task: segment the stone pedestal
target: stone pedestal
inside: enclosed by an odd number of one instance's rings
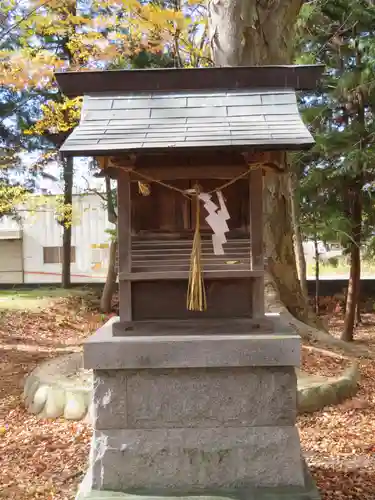
[[[269,317],[260,323],[249,320],[234,320],[228,323],[209,321],[184,322],[161,324],[144,323],[141,329],[127,336],[112,336],[112,324],[107,324],[88,340],[84,349],[85,367],[94,369],[94,392],[93,411],[95,426],[91,452],[90,472],[86,480],[94,490],[177,494],[219,492],[247,488],[295,487],[303,490],[305,478],[298,433],[296,427],[296,377],[294,367],[300,363],[300,338],[281,325],[277,317]],[[168,335],[160,334],[164,328]]]

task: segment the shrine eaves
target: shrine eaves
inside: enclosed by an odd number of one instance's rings
[[[100,85],[81,84],[84,95],[81,121],[62,146],[61,151],[64,156],[87,156],[134,152],[162,152],[167,150],[227,148],[245,151],[252,149],[275,150],[298,150],[310,147],[315,143],[298,110],[296,92],[299,80],[298,75],[292,78],[287,73],[296,67],[276,67],[277,72],[283,79],[266,82],[262,80],[259,88],[253,88],[257,83],[257,78],[249,79],[249,84],[239,85],[236,79],[225,89],[221,86],[210,88],[199,88],[195,85],[177,85],[172,89],[163,89],[161,83],[155,80],[154,91],[147,90],[151,84],[136,89],[140,86],[128,84],[124,91],[106,90],[112,88],[108,79],[121,73],[129,82],[136,71],[106,72],[107,86],[103,79]],[[194,70],[181,70],[200,77],[207,75],[214,69],[217,75],[222,71],[248,70],[249,75],[257,75],[259,68],[218,68]],[[145,80],[161,76],[162,70],[143,70]],[[57,74],[57,81],[63,81],[65,74]],[[320,76],[321,66],[312,68]],[[81,73],[82,80],[89,77],[89,73]]]

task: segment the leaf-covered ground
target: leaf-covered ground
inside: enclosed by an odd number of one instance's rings
[[[14,308],[10,311],[0,311],[0,498],[22,500],[35,499],[52,500],[73,500],[79,482],[85,469],[91,433],[90,425],[81,423],[69,423],[62,420],[38,420],[24,411],[21,401],[23,377],[45,358],[79,349],[83,340],[106,319],[87,307],[87,302],[77,297],[58,299],[44,311],[32,310],[22,312]],[[310,469],[321,491],[323,500],[375,500],[375,368],[373,361],[361,361],[362,378],[360,390],[356,398],[337,407],[329,407],[312,415],[301,416],[298,423],[302,442]],[[326,375],[336,375],[345,367],[347,362],[337,357],[324,355],[306,347],[303,351],[303,369],[311,373]],[[358,330],[357,339],[369,346],[375,345],[375,315],[365,315],[365,324]],[[339,332],[342,320],[338,315],[328,318],[333,332]]]
[[[0,497],[8,500],[49,499],[72,500],[87,459],[91,430],[89,426],[82,423],[69,423],[62,420],[39,420],[25,412],[21,403],[22,383],[25,375],[31,371],[38,363],[61,352],[71,352],[79,349],[83,340],[100,326],[105,318],[89,308],[87,302],[78,297],[57,299],[43,311],[37,311],[34,304],[29,308],[29,295],[26,300],[17,296],[15,300],[23,300],[22,304],[27,310],[0,311]],[[45,307],[45,297],[42,302]]]
[[[367,347],[373,354],[373,360],[360,360],[361,377],[359,390],[355,398],[347,401],[336,407],[328,407],[321,411],[311,415],[304,415],[299,417],[299,427],[302,443],[310,470],[321,492],[323,500],[375,500],[375,354],[375,314],[365,314],[362,316],[363,324],[356,330],[356,343]],[[303,349],[303,360],[304,368],[308,371],[326,375],[333,375],[335,370],[334,366],[347,366],[347,364],[335,357],[320,356],[315,353],[307,353]],[[342,314],[331,315],[326,318],[332,334],[339,336],[343,326]]]

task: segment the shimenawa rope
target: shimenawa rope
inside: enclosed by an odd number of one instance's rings
[[[200,204],[199,195],[200,189],[197,183],[194,187],[195,193],[196,215],[195,228],[193,240],[192,249],[190,260],[190,265],[188,286],[187,295],[187,309],[193,311],[205,311],[207,308],[206,297],[206,293],[203,276],[203,268],[201,260],[202,252],[201,246],[200,223]]]
[[[187,294],[187,309],[191,311],[205,311],[207,308],[206,292],[204,284],[202,258],[200,227],[200,200],[199,198],[200,188],[197,182],[193,189],[185,190],[180,189],[175,186],[153,178],[131,168],[119,167],[130,174],[134,174],[150,183],[154,182],[167,188],[176,191],[195,202],[196,217],[194,234],[191,254]],[[252,164],[249,169],[218,187],[208,192],[208,194],[213,194],[224,189],[247,175],[252,171],[262,167],[262,164]],[[150,186],[138,181],[139,190],[142,195],[148,196],[150,193]]]

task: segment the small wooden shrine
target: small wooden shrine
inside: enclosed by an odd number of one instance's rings
[[[68,73],[58,74],[57,79],[64,93],[70,96],[84,94],[82,120],[61,149],[64,155],[95,155],[109,175],[118,179],[118,214],[120,309],[121,325],[116,326],[116,333],[125,332],[131,323],[147,320],[176,320],[192,318],[248,318],[264,315],[263,295],[262,170],[266,168],[281,169],[284,151],[311,147],[313,140],[298,114],[295,90],[315,88],[322,69],[316,66],[290,67],[216,68],[192,70],[163,70]]]
[[[285,151],[309,148],[314,142],[298,111],[296,91],[315,89],[322,73],[321,66],[256,67],[85,72],[56,74],[61,90],[69,97],[84,95],[81,121],[60,149],[64,156],[95,156],[106,174],[118,180],[118,208],[120,317],[106,324],[87,341],[84,347],[84,366],[94,370],[93,418],[94,430],[89,468],[81,498],[90,498],[91,490],[164,494],[246,492],[246,498],[262,500],[290,490],[289,500],[318,498],[304,467],[296,426],[296,368],[300,360],[300,338],[276,317],[264,314],[264,270],[262,204],[263,175],[266,169],[283,170]]]

